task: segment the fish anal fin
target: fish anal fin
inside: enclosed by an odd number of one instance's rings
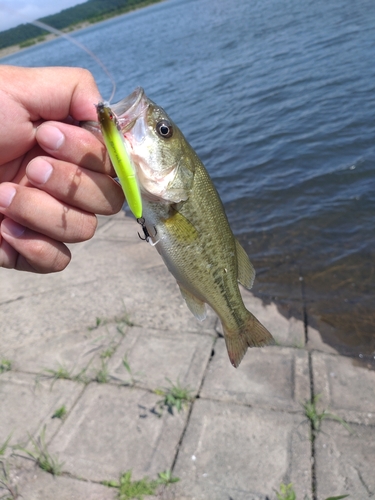
[[[178,283],[181,293],[188,307],[192,313],[199,321],[203,321],[206,317],[207,312],[206,311],[206,304],[202,301],[196,297],[179,283]]]
[[[237,368],[246,352],[248,347],[260,347],[274,344],[275,342],[272,336],[268,330],[249,312],[243,328],[237,332],[226,330],[225,326],[223,325],[225,340],[229,358],[233,366]]]
[[[255,278],[255,270],[247,254],[237,239],[235,239],[236,246],[237,262],[238,268],[237,279],[241,285],[242,285],[247,289],[251,289],[253,285]]]

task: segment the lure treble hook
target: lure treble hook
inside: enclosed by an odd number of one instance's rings
[[[138,233],[139,238],[143,241],[147,241],[151,246],[155,246],[158,242],[160,240],[158,240],[155,242],[153,242],[151,238],[152,238],[148,231],[148,230],[145,224],[145,220],[142,216],[141,218],[137,218],[137,222],[141,225],[144,236],[144,237],[141,236],[139,232]],[[157,231],[154,225],[154,229],[155,233],[153,237],[155,237],[157,235]]]

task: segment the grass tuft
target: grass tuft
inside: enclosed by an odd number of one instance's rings
[[[6,455],[5,454],[5,452],[8,446],[8,444],[11,438],[12,434],[12,432],[1,446],[0,449],[0,456]]]
[[[170,383],[170,387],[161,389],[156,389],[154,392],[158,395],[163,396],[163,399],[159,400],[157,403],[160,409],[167,408],[168,412],[173,415],[174,407],[178,412],[182,411],[183,407],[188,405],[188,403],[192,401],[192,391],[188,388],[182,387],[178,381],[175,385],[168,379],[166,380]]]
[[[66,417],[67,411],[65,405],[63,405],[55,411],[51,418],[57,418],[62,420]]]
[[[308,418],[311,424],[312,430],[312,434],[311,439],[314,440],[316,436],[320,431],[322,422],[325,418],[329,418],[340,422],[351,434],[352,430],[349,425],[345,420],[338,416],[334,414],[327,412],[325,409],[320,413],[317,408],[317,403],[321,396],[322,395],[318,394],[313,397],[311,401],[306,401],[303,405],[305,412],[306,417]]]
[[[62,365],[58,365],[60,366],[56,369],[44,369],[44,372],[48,373],[47,377],[52,378],[52,386],[55,381],[59,379],[70,380],[79,382],[87,384],[88,380],[85,374],[87,367],[81,370],[78,374],[74,375],[73,370],[69,370]]]
[[[101,367],[96,374],[94,380],[99,383],[108,383],[110,376],[109,378],[109,373],[107,364],[106,362],[102,360]]]
[[[158,486],[165,486],[178,482],[179,478],[172,476],[172,472],[169,470],[159,473],[157,480],[151,480],[146,477],[137,481],[132,481],[131,476],[133,475],[131,470],[124,473],[120,476],[119,481],[112,480],[108,481],[102,481],[102,484],[109,487],[118,488],[117,500],[143,500],[145,495],[155,495]]]
[[[296,500],[297,498],[292,483],[286,485],[281,483],[280,487],[280,491],[275,491],[277,498],[277,500]],[[340,500],[348,497],[350,495],[340,495],[338,496],[331,497],[324,499],[327,500]],[[309,500],[309,496],[305,495],[304,500]]]
[[[156,491],[157,486],[157,482],[150,480],[146,477],[138,481],[132,481],[131,479],[132,471],[127,471],[121,475],[119,481],[103,481],[102,484],[111,487],[118,488],[118,500],[133,500],[131,499],[143,500],[144,495],[153,495]]]
[[[127,327],[139,326],[134,323],[130,318],[130,316],[126,311],[122,314],[111,318],[106,318],[96,317],[94,325],[88,327],[88,330],[91,331],[95,330],[102,326],[115,323],[118,332],[124,337],[126,328]]]
[[[10,360],[6,359],[1,359],[0,362],[0,374],[11,370],[12,366],[12,362]]]
[[[280,492],[276,491],[276,495],[278,500],[296,500],[296,496],[292,483],[286,485],[281,483],[280,488]]]
[[[127,353],[126,353],[123,358],[122,363],[124,367],[128,373],[130,377],[130,385],[134,385],[136,381],[135,377],[136,373],[135,375],[132,370],[129,362]]]
[[[116,351],[116,347],[112,346],[110,347],[109,347],[100,354],[100,358],[103,360],[108,359],[110,359]]]
[[[6,494],[0,497],[1,500],[16,500],[19,496],[17,486],[13,486],[11,483],[8,464],[4,463],[5,462],[0,462],[0,490],[4,490],[6,490]],[[2,492],[0,491],[0,496]]]
[[[95,325],[91,326],[88,327],[88,330],[91,331],[92,331],[100,327],[104,322],[105,321],[101,318],[96,316]]]
[[[30,450],[23,448],[19,448],[23,451],[34,460],[39,467],[43,470],[53,475],[60,475],[61,473],[63,463],[49,453],[47,447],[45,440],[45,431],[46,427],[44,426],[40,436],[36,439],[34,439],[30,436],[29,436],[34,449]]]
[[[180,479],[177,477],[173,477],[170,469],[167,469],[166,471],[158,473],[158,476],[157,483],[163,485],[167,486],[167,485],[175,483],[179,481]]]

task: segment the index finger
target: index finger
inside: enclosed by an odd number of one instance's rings
[[[1,98],[0,145],[2,153],[0,160],[0,165],[21,157],[35,145],[35,138],[36,124],[46,120],[64,120],[71,115],[76,121],[95,120],[96,116],[95,104],[100,101],[100,95],[93,77],[89,71],[79,68],[63,68],[59,67],[41,68],[28,68],[0,65]]]
[[[36,132],[36,139],[39,145],[49,154],[57,159],[75,164],[93,171],[105,173],[112,176],[116,176],[108,156],[107,151],[103,143],[89,131],[77,126],[58,122],[45,122],[39,126]]]
[[[46,120],[62,120],[70,116],[79,121],[96,120],[96,111],[93,105],[100,100],[100,94],[93,76],[88,70],[81,68],[55,67],[31,68],[24,68],[9,66],[2,66],[2,81],[9,84],[9,93],[22,103],[29,113],[31,121]]]

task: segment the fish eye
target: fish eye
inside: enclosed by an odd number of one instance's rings
[[[158,122],[156,126],[156,130],[159,135],[164,138],[170,138],[173,134],[173,128],[171,123],[167,120],[162,120]]]

